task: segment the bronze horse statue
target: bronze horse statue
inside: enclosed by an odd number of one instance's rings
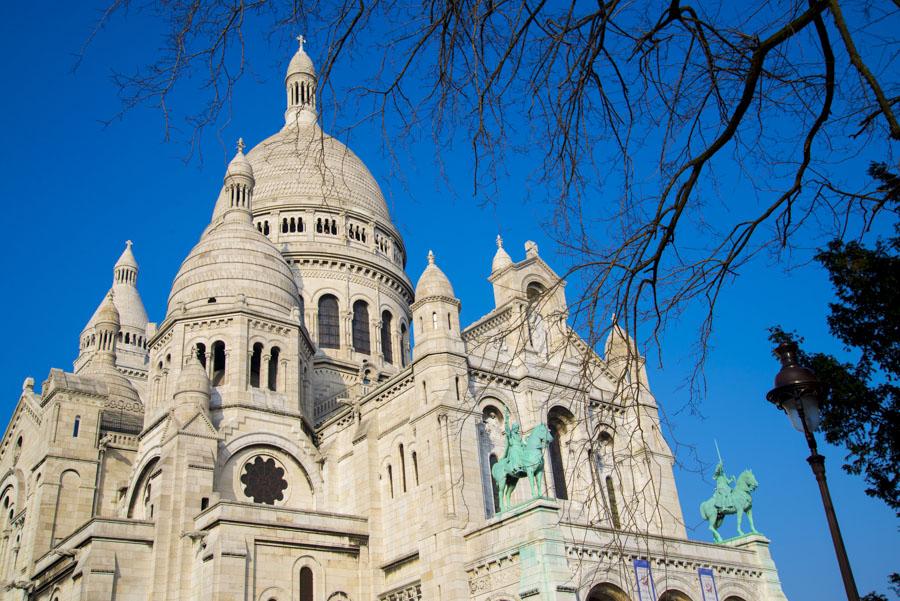
[[[737,514],[737,530],[739,537],[745,534],[741,527],[743,517],[746,513],[752,533],[758,533],[753,523],[752,508],[752,492],[759,486],[751,470],[747,469],[740,474],[733,489],[720,494],[717,490],[717,494],[700,504],[700,513],[703,519],[707,522],[716,542],[722,542],[722,538],[718,531],[726,515]]]
[[[540,497],[543,490],[544,466],[544,451],[553,439],[547,426],[542,423],[535,427],[521,446],[515,446],[509,447],[505,456],[494,464],[491,469],[492,476],[498,487],[499,511],[504,511],[509,508],[511,495],[519,479],[528,476],[532,497]]]

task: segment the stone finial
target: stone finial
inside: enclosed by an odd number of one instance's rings
[[[304,43],[306,42],[306,38],[301,34],[294,38],[298,41],[299,51],[304,51]]]
[[[127,249],[131,249],[133,245],[133,241],[131,240],[126,240],[126,247]]]
[[[237,142],[237,152],[242,154],[245,147],[245,145],[242,136],[241,138],[240,136]]]
[[[25,378],[22,387],[23,392],[32,392],[34,388],[34,384],[35,382],[34,378],[29,376]]]
[[[498,249],[503,248],[503,241],[501,235],[498,234],[496,238],[496,244]]]
[[[526,256],[530,258],[538,256],[538,245],[533,241],[530,240],[525,242],[525,246]]]
[[[434,253],[430,249],[427,256],[429,266],[430,265],[434,265],[435,263],[435,258]]]

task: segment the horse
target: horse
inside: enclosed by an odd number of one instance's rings
[[[491,469],[491,474],[498,487],[498,494],[501,512],[509,508],[511,495],[519,479],[528,476],[532,497],[537,497],[542,495],[544,470],[544,451],[553,439],[548,427],[544,424],[539,424],[534,428],[525,441],[520,457],[516,458],[508,456],[496,462]]]
[[[726,515],[737,514],[737,530],[739,537],[745,534],[741,527],[743,515],[747,515],[752,533],[758,533],[754,526],[752,514],[752,493],[759,485],[751,470],[747,469],[742,472],[738,478],[734,488],[730,494],[730,501],[727,507],[716,506],[715,496],[700,504],[700,516],[707,522],[716,542],[722,542],[722,538],[717,530],[721,525]]]

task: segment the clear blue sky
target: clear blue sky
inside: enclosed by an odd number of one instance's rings
[[[231,118],[220,139],[208,134],[202,147],[204,160],[184,163],[185,145],[163,142],[160,115],[140,109],[108,125],[102,124],[120,109],[108,69],[136,63],[154,52],[156,31],[135,12],[125,24],[100,35],[77,72],[73,72],[74,58],[97,16],[79,3],[37,3],[7,3],[0,25],[5,84],[1,97],[5,211],[0,309],[8,318],[0,375],[0,415],[5,420],[14,407],[23,378],[33,375],[39,384],[53,366],[69,369],[77,353],[78,334],[111,283],[111,269],[127,238],[133,240],[141,269],[139,287],[152,320],[161,322],[172,277],[208,221],[235,138],[242,135],[251,147],[281,126],[283,106],[282,76],[292,48],[286,40],[261,38],[252,42],[259,55],[252,74],[238,88]],[[670,329],[663,345],[665,369],[650,365],[651,386],[671,421],[669,439],[684,466],[676,475],[686,520],[693,538],[711,539],[695,508],[713,490],[709,474],[700,475],[689,448],[694,445],[704,461],[714,462],[713,437],[718,439],[730,471],[752,467],[761,485],[754,501],[758,528],[769,536],[787,596],[794,601],[840,599],[842,589],[815,482],[805,461],[807,450],[801,435],[764,398],[776,371],[765,329],[776,322],[805,334],[810,349],[841,352],[827,333],[825,321],[831,290],[825,275],[814,265],[787,272],[762,257],[747,267],[721,298],[707,374],[709,395],[701,407],[703,418],[683,409],[688,397],[683,381],[692,365],[693,322],[690,314]],[[524,240],[536,239],[546,260],[554,266],[554,248],[537,224],[545,220],[546,207],[526,202],[521,175],[512,167],[497,204],[485,210],[467,196],[467,182],[459,182],[455,195],[445,191],[425,143],[400,156],[405,177],[398,178],[386,156],[377,130],[358,129],[349,143],[380,181],[409,253],[408,273],[414,282],[424,267],[427,250],[433,249],[462,301],[463,322],[469,323],[491,310],[492,296],[487,277],[498,230],[515,260],[522,259]],[[863,493],[864,481],[840,471],[841,450],[823,444],[833,493],[860,591],[885,590],[888,572],[900,569],[897,523],[891,511]],[[468,148],[462,145],[447,157],[451,165],[466,165]],[[348,69],[336,74],[343,82],[353,75]],[[315,60],[315,39],[307,46]],[[735,527],[730,519],[723,528],[727,533]]]

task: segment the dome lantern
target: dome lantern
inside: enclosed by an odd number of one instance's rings
[[[244,146],[243,138],[239,138],[237,142],[237,152],[229,164],[225,175],[222,192],[216,208],[216,213],[220,213],[224,216],[234,215],[241,220],[250,221],[252,194],[255,182],[252,167],[243,152]]]
[[[297,122],[307,123],[316,121],[317,116],[316,101],[317,79],[313,62],[304,49],[304,44],[306,40],[303,35],[297,35],[298,49],[288,66],[285,80],[287,100],[287,109],[285,115],[286,124],[291,125]]]

